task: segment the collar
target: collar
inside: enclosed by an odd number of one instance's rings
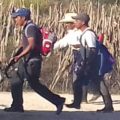
[[[25,29],[28,24],[33,23],[33,21],[32,20],[28,20],[24,26],[23,27],[23,31]]]
[[[92,28],[88,27],[83,31],[83,33],[88,30]]]

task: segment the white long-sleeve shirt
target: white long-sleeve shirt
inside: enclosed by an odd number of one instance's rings
[[[69,30],[67,34],[61,39],[54,44],[54,48],[52,49],[56,50],[54,49],[59,49],[69,46],[76,45],[80,44],[80,41],[79,40],[82,33],[80,30],[74,30],[76,29],[73,30]]]

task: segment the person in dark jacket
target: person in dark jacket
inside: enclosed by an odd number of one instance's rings
[[[45,86],[40,83],[39,80],[41,69],[42,58],[41,54],[42,42],[42,35],[40,31],[38,26],[31,21],[30,17],[31,13],[29,9],[24,8],[20,8],[20,9],[12,13],[11,15],[14,20],[16,25],[22,27],[23,27],[21,46],[23,49],[19,55],[13,57],[11,60],[13,60],[16,62],[20,61],[19,62],[18,69],[14,75],[11,81],[11,88],[12,96],[13,100],[10,108],[5,108],[4,111],[9,112],[24,112],[23,105],[23,88],[24,78],[27,78],[27,80],[33,90],[40,95],[55,105],[57,109],[56,113],[57,115],[61,113],[65,100],[65,98],[61,97],[60,96],[53,93]]]

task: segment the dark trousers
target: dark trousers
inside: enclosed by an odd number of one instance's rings
[[[103,99],[103,101],[105,105],[106,108],[112,108],[113,107],[112,103],[112,99],[108,89],[105,83],[103,76],[97,76],[95,81],[93,81],[96,85],[98,90],[101,95]]]
[[[45,86],[40,83],[39,80],[41,65],[41,60],[37,58],[32,58],[34,59],[30,59],[29,62],[26,63],[22,62],[19,63],[18,70],[14,75],[12,80],[11,81],[11,90],[13,101],[11,106],[14,107],[21,107],[23,104],[23,88],[24,78],[27,78],[28,82],[33,90],[46,99],[50,102],[57,106],[57,105],[61,104],[63,98],[60,97],[60,96],[53,93]]]
[[[74,99],[73,104],[77,106],[80,106],[82,100],[83,94],[83,87],[88,85],[88,77],[83,74],[81,74],[77,75],[73,70],[73,93]]]
[[[80,106],[84,92],[83,90],[84,86],[87,86],[89,82],[88,79],[89,81],[89,77],[83,74],[75,75],[77,74],[73,72],[73,91],[74,99],[73,104],[77,105],[75,106]],[[103,101],[105,105],[106,108],[110,108],[114,107],[112,105],[112,100],[110,94],[103,78],[103,76],[96,76],[93,81],[94,82],[96,83],[93,83],[97,85],[96,86],[101,95],[103,99]],[[87,96],[86,92],[85,93]]]

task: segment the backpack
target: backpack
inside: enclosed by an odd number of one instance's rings
[[[40,37],[40,41],[42,41],[42,48],[39,50],[41,50],[41,54],[44,56],[46,56],[51,52],[53,45],[57,40],[57,38],[56,34],[52,31],[51,31],[48,29],[44,27],[39,27],[39,31],[41,36],[41,32],[42,34],[42,40],[41,37]],[[26,32],[29,26],[35,26],[35,24],[31,22],[27,25],[26,31],[25,29],[25,35],[26,33]]]
[[[108,73],[112,71],[113,70],[113,66],[115,63],[114,57],[112,55],[109,51],[107,47],[103,44],[102,44],[100,40],[99,42],[99,36],[98,38],[96,34],[93,30],[89,29],[85,31],[90,31],[94,32],[94,33],[96,36],[98,40],[96,40],[97,46],[97,51],[98,51],[97,55],[98,59],[97,58],[98,62],[97,62],[99,65],[98,70],[99,68],[98,72],[99,71],[98,75],[105,75],[103,74]]]
[[[56,34],[52,31],[51,31],[48,29],[44,27],[40,27],[40,31],[42,34],[43,39],[42,42],[42,55],[46,56],[51,52],[53,45],[57,40],[57,38]]]
[[[99,71],[99,75],[105,75],[103,74],[108,73],[112,71],[113,70],[113,66],[115,63],[115,61],[112,55],[108,50],[108,49],[105,45],[98,43],[99,44],[98,48],[99,46],[98,56],[100,56],[100,60],[99,64],[100,62],[99,66],[100,64]]]
[[[100,42],[98,41],[100,40],[96,40],[97,47],[97,51],[96,58],[94,65],[94,67],[96,62],[96,64],[98,73],[96,74],[101,75],[105,75],[103,74],[108,73],[112,71],[113,70],[113,66],[115,63],[115,61],[112,55],[109,51],[107,47]],[[86,47],[83,47],[82,43],[81,46],[82,50],[81,48],[79,52],[80,55],[77,55],[78,62],[77,61],[77,66],[79,66],[78,69],[79,67],[78,71],[80,71],[81,67],[78,63],[81,61],[81,57],[85,62],[89,53],[89,49],[88,51]],[[89,29],[88,29],[81,35],[80,40],[80,44],[81,42],[82,37],[86,31],[90,31],[95,33],[93,34],[95,34],[97,39],[98,39],[97,35],[96,34],[93,30]]]
[[[102,44],[104,40],[104,33],[102,33],[98,35],[98,41]]]

